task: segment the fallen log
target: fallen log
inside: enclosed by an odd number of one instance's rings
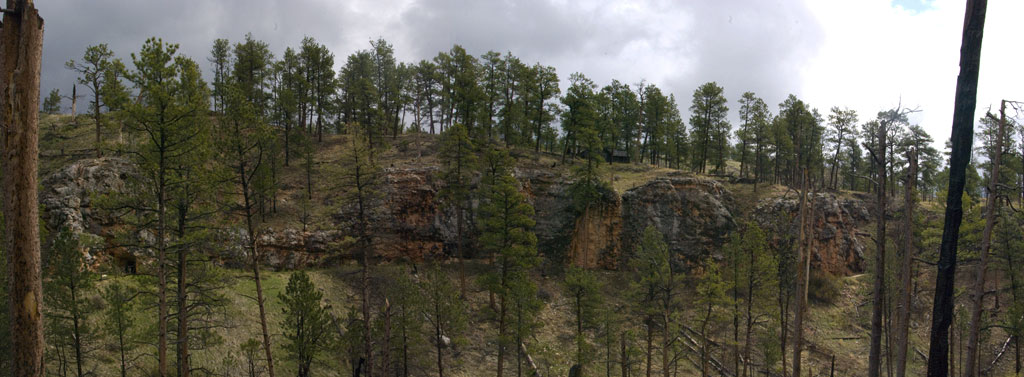
[[[537,365],[532,357],[527,350],[524,342],[520,342],[519,346],[520,346],[521,351],[525,356],[527,363],[533,372],[532,377],[542,377],[539,366]]]

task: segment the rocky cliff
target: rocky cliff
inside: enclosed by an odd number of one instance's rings
[[[621,268],[635,250],[644,229],[652,225],[663,233],[671,251],[689,260],[716,253],[736,225],[736,207],[732,193],[715,180],[678,174],[654,179],[631,189],[620,195],[610,191],[603,200],[577,213],[572,210],[568,189],[571,183],[557,169],[517,168],[515,174],[526,197],[536,209],[538,249],[544,256],[583,267],[613,269]],[[438,195],[442,187],[436,166],[388,168],[384,171],[376,197],[368,207],[376,255],[381,259],[421,261],[455,256],[457,243],[456,212],[443,204]],[[118,222],[94,208],[93,198],[102,194],[124,192],[134,170],[129,162],[115,158],[78,160],[46,178],[41,196],[46,222],[52,226],[66,226],[75,231],[103,235]],[[351,249],[357,209],[352,205],[339,205],[319,229],[305,229],[299,224],[264,229],[258,240],[269,267],[281,269],[331,265],[355,257]],[[863,270],[863,246],[855,231],[867,219],[867,211],[859,201],[827,195],[814,195],[811,200],[815,215],[816,243],[815,263],[837,275]],[[753,216],[764,226],[777,228],[771,234],[794,234],[791,222],[783,221],[796,212],[797,201],[791,198],[771,198],[760,202]],[[225,246],[217,259],[226,265],[241,266],[248,261],[241,228],[221,230],[220,240]],[[472,210],[464,214],[464,233],[468,241],[474,239],[476,228]],[[132,258],[147,255],[145,250],[126,251],[115,247],[109,249],[123,259],[127,252]],[[470,258],[479,255],[478,246],[469,241],[464,246],[464,254]],[[341,193],[333,193],[325,199],[326,205],[344,202]]]
[[[716,181],[704,178],[688,177],[667,177],[653,180],[644,185],[629,190],[622,196],[623,228],[622,235],[625,255],[630,255],[639,243],[644,229],[648,226],[654,226],[664,235],[670,251],[692,260],[711,253],[716,253],[729,234],[735,227],[733,197],[731,193]]]
[[[863,236],[859,235],[859,228],[867,224],[870,215],[864,202],[858,199],[844,198],[831,194],[811,194],[808,199],[814,238],[812,245],[812,267],[836,275],[847,275],[864,272],[865,248]],[[763,199],[757,206],[753,215],[755,221],[767,231],[773,242],[791,242],[798,233],[798,219],[799,200],[794,196]]]

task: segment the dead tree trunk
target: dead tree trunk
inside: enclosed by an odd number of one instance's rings
[[[71,110],[71,116],[72,122],[75,122],[76,118],[77,102],[78,95],[77,97],[77,85],[73,83],[73,86],[71,98],[72,103]]]
[[[909,171],[905,188],[904,221],[904,243],[901,267],[901,286],[899,310],[897,317],[897,331],[896,377],[904,377],[906,373],[907,354],[909,339],[909,330],[911,297],[913,241],[914,193],[917,175],[917,151],[912,149],[908,155],[909,165]]]
[[[6,220],[3,237],[9,269],[10,327],[12,339],[12,354],[3,356],[13,358],[12,375],[16,377],[41,377],[45,375],[43,358],[44,344],[41,308],[42,304],[37,174],[38,156],[38,130],[39,86],[43,31],[43,22],[31,0],[8,0],[3,14],[2,33],[0,37],[0,63],[2,67],[0,78],[0,103],[3,109],[0,113],[0,151],[2,158],[3,215]]]
[[[967,358],[964,367],[968,377],[975,377],[979,375],[980,369],[980,362],[978,352],[980,325],[984,300],[984,291],[989,252],[991,245],[991,235],[995,220],[997,201],[997,193],[999,181],[999,167],[1001,163],[1003,140],[1005,133],[1005,112],[1006,101],[1001,101],[1000,113],[1000,119],[995,146],[995,152],[991,162],[989,187],[987,189],[985,223],[982,235],[980,255],[980,261],[975,272],[975,281],[972,291],[972,310],[968,330]]]
[[[875,236],[876,240],[874,281],[872,293],[873,297],[873,307],[871,325],[870,345],[868,369],[867,377],[876,377],[880,376],[881,354],[881,344],[885,288],[886,206],[886,185],[887,165],[886,161],[887,145],[887,127],[892,121],[888,119],[884,119],[879,123],[878,132],[878,149],[871,153],[878,169],[877,174],[877,185],[876,220],[877,228]],[[893,116],[897,116],[898,110]]]
[[[806,298],[805,293],[807,289],[807,285],[808,277],[803,266],[805,257],[809,262],[809,250],[805,247],[807,235],[807,200],[808,176],[805,168],[803,172],[800,203],[798,213],[799,222],[798,251],[796,263],[798,272],[797,281],[797,295],[795,312],[794,327],[795,335],[793,350],[793,376],[797,377],[801,376],[802,362],[803,330],[803,324],[804,314],[806,310]]]
[[[963,214],[962,203],[962,195],[966,180],[966,167],[971,155],[973,136],[973,129],[981,51],[987,0],[967,0],[963,30],[960,63],[960,70],[957,81],[952,129],[950,163],[950,181],[948,187],[943,232],[937,269],[927,376],[932,377],[946,377],[948,372],[948,334],[953,312],[953,299],[959,231]]]

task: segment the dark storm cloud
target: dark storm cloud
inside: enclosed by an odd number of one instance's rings
[[[537,61],[556,66],[564,83],[571,72],[582,71],[601,86],[615,79],[632,84],[644,79],[676,95],[685,115],[693,89],[704,82],[716,81],[725,88],[731,102],[736,101],[743,91],[755,91],[774,106],[789,93],[799,93],[802,86],[801,68],[814,56],[823,39],[821,27],[803,3],[798,1],[663,1],[629,2],[534,0],[517,1],[418,0],[403,13],[401,23],[409,34],[406,42],[419,58],[428,58],[457,42],[477,56],[487,50],[510,51],[529,63]]]
[[[268,43],[278,56],[285,46],[297,46],[304,35],[314,36],[318,41],[330,45],[338,44],[350,16],[343,8],[324,5],[314,1],[247,1],[243,0],[207,1],[180,1],[176,2],[148,0],[119,1],[115,0],[66,1],[39,2],[40,14],[45,18],[45,27],[41,91],[44,96],[51,88],[59,88],[64,95],[69,95],[76,74],[64,68],[64,63],[71,58],[80,59],[87,46],[105,43],[131,68],[130,53],[138,51],[148,37],[158,37],[167,42],[180,44],[180,52],[194,59],[207,71],[210,65],[206,60],[212,41],[217,38],[227,38],[234,42],[240,41],[248,31]]]
[[[402,23],[408,29],[410,46],[419,56],[429,57],[440,51],[446,51],[454,44],[460,44],[470,52],[480,53],[490,50],[512,53],[530,62],[540,60],[547,65],[553,59],[565,57],[582,60],[587,59],[596,54],[617,54],[620,47],[632,40],[649,38],[650,31],[641,27],[642,20],[619,18],[607,12],[607,6],[594,7],[578,2],[558,3],[546,0],[499,1],[453,0],[422,0],[414,3],[402,14]]]
[[[725,87],[731,106],[743,91],[756,91],[773,105],[802,87],[801,69],[820,46],[822,31],[801,1],[679,1],[459,0],[425,0],[269,1],[239,0],[170,2],[150,0],[128,1],[105,0],[83,1],[63,0],[38,4],[46,22],[42,86],[43,94],[55,86],[67,95],[75,75],[62,66],[70,58],[80,58],[86,46],[105,42],[130,65],[130,53],[138,50],[150,35],[181,44],[181,50],[209,71],[208,52],[213,39],[223,37],[237,43],[248,32],[267,42],[278,57],[286,46],[297,46],[304,35],[310,35],[333,50],[338,66],[355,50],[369,47],[368,41],[381,36],[394,44],[398,58],[407,61],[428,59],[458,43],[477,56],[489,50],[513,53],[529,64],[539,62],[556,67],[564,83],[571,72],[583,72],[601,86],[615,79],[632,84],[644,79],[676,95],[685,116],[692,90],[705,81],[716,81]]]

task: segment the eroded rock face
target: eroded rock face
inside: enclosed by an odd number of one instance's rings
[[[582,267],[615,269],[623,266],[647,225],[654,225],[664,233],[672,251],[688,257],[698,257],[717,250],[735,225],[730,209],[732,198],[730,193],[714,180],[676,177],[658,179],[631,190],[621,197],[614,193],[579,216],[570,208],[572,200],[568,192],[571,181],[557,171],[542,169],[517,169],[514,173],[527,200],[534,206],[539,253]],[[380,259],[418,261],[455,256],[458,240],[456,209],[444,205],[440,196],[443,186],[437,167],[387,168],[383,173],[376,197],[366,207],[376,257]],[[50,226],[66,226],[76,231],[103,235],[123,225],[113,218],[101,218],[90,202],[99,194],[126,192],[127,180],[135,171],[131,163],[122,158],[81,159],[44,180],[45,189],[41,196]],[[353,244],[358,207],[348,202],[335,212],[327,228],[302,230],[301,226],[262,230],[257,242],[266,268],[283,269],[327,266],[357,257]],[[239,227],[221,230],[216,259],[227,266],[246,267],[251,261],[243,230]],[[472,241],[478,234],[474,215],[479,204],[475,199],[463,217],[464,253],[467,257],[479,257],[478,248]],[[121,259],[138,257],[142,263],[151,257],[148,250],[109,249],[112,256]],[[331,196],[331,201],[342,200],[340,194]]]
[[[370,232],[373,236],[375,256],[389,260],[406,259],[418,261],[428,258],[454,254],[457,238],[457,225],[456,210],[443,206],[439,196],[441,184],[436,167],[404,169],[389,168],[385,170],[377,195],[366,208],[366,214],[370,220]],[[342,235],[355,236],[359,208],[350,203],[341,208],[333,217]],[[471,216],[465,214],[463,221],[463,230],[467,235],[474,227]]]
[[[42,215],[50,228],[65,227],[76,233],[87,232],[100,235],[103,226],[113,225],[115,219],[102,217],[100,211],[94,208],[92,202],[95,197],[104,194],[125,192],[127,181],[136,171],[133,165],[125,159],[113,157],[84,159],[74,162],[43,179],[40,200],[45,209]]]
[[[732,194],[719,183],[708,179],[689,177],[657,178],[646,184],[629,190],[622,197],[622,243],[625,256],[632,255],[642,236],[644,229],[651,224],[664,235],[670,251],[692,260],[718,251],[736,225],[732,214],[733,200]]]
[[[295,228],[277,229],[264,229],[257,239],[257,245],[263,258],[261,264],[265,267],[278,270],[285,269],[295,269],[313,267],[325,267],[347,256],[339,252],[348,241],[340,230],[326,230],[304,231]],[[226,246],[220,258],[220,264],[237,268],[248,268],[251,262],[250,250],[246,247],[247,239],[244,229],[238,228],[220,233],[221,243]]]
[[[813,242],[811,263],[814,268],[822,270],[834,275],[843,276],[864,271],[864,257],[865,247],[864,242],[858,234],[858,228],[868,223],[869,213],[864,202],[858,199],[840,198],[833,194],[809,194],[808,204],[811,212]],[[785,242],[781,239],[787,236],[795,239],[799,229],[797,217],[800,201],[794,196],[763,199],[755,209],[754,218],[771,238],[773,242]]]
[[[616,194],[614,202],[597,205],[587,210],[576,219],[567,252],[568,262],[576,266],[587,268],[593,268],[616,269],[620,268],[621,252],[622,219],[621,214],[621,200]]]
[[[140,248],[116,247],[111,248],[106,245],[99,245],[104,252],[99,254],[94,248],[94,243],[109,237],[118,224],[117,219],[94,206],[94,200],[103,195],[127,192],[127,182],[136,172],[135,167],[126,159],[113,157],[83,159],[74,162],[46,177],[42,181],[39,197],[43,210],[40,214],[48,228],[53,230],[68,229],[77,237],[83,237],[98,241],[83,243],[87,245],[82,250],[86,263],[90,265],[110,257],[123,261],[134,261],[136,257],[147,255],[147,251]]]

